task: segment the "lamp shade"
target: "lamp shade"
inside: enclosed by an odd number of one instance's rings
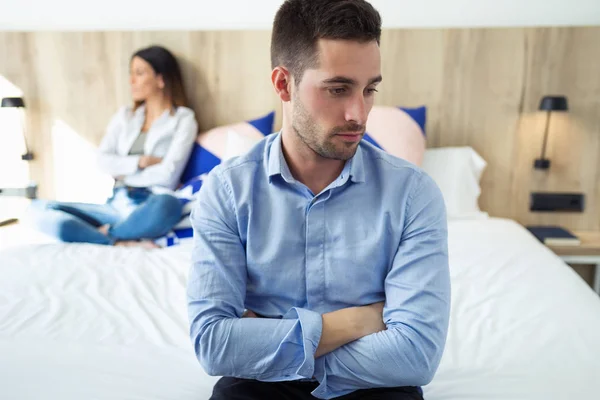
[[[539,110],[544,111],[568,111],[568,102],[566,96],[545,96],[540,100]]]
[[[1,107],[23,108],[25,107],[25,103],[22,97],[7,97],[6,98],[2,98],[1,105]]]

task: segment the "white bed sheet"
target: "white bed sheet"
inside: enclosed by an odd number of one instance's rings
[[[22,246],[30,244],[42,244],[57,243],[57,240],[34,229],[30,226],[21,222],[21,223],[14,224],[0,227],[0,252],[6,249],[9,249],[13,247]]]
[[[426,399],[434,400],[468,400],[472,399],[509,400],[543,400],[600,399],[600,299],[578,275],[522,227],[513,221],[501,219],[464,220],[449,223],[449,242],[452,295],[451,321],[447,343],[441,365],[433,382],[425,388]]]
[[[190,246],[149,251],[88,245],[40,244],[0,251],[0,399],[126,399],[165,400],[208,399],[217,378],[207,376],[195,359],[187,332],[185,286],[190,260]],[[450,257],[453,292],[452,318],[446,350],[436,379],[424,389],[427,400],[501,399],[505,400],[600,399],[600,300],[574,272],[517,224],[506,219],[450,221]]]
[[[182,247],[148,251],[137,248],[117,248],[83,244],[46,244],[7,249],[0,253],[0,399],[94,399],[195,400],[208,399],[217,378],[206,375],[196,359],[188,336],[185,291],[191,249]]]

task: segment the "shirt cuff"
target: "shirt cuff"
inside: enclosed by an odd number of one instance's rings
[[[322,318],[320,314],[316,312],[301,308],[294,307],[285,314],[283,318],[286,319],[298,319],[301,327],[304,352],[304,359],[297,371],[297,374],[306,378],[310,378],[314,377],[315,361],[314,355],[319,344],[322,332]]]
[[[327,399],[341,397],[353,392],[355,390],[349,389],[339,390],[333,390],[329,386],[327,374],[327,358],[331,353],[326,355],[319,358],[315,361],[315,379],[319,382],[319,386],[310,393],[316,398],[321,399]]]
[[[325,366],[326,360],[325,355],[316,360],[315,371],[315,377],[320,384],[311,394],[315,397],[321,399],[326,398],[327,394],[327,377],[325,371]]]

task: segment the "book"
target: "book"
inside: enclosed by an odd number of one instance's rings
[[[577,246],[581,245],[580,239],[568,230],[557,226],[528,226],[527,229],[539,240],[546,245],[551,246]]]

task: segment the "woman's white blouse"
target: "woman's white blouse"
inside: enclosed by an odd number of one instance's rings
[[[101,169],[115,178],[122,178],[125,185],[136,187],[147,187],[153,189],[168,189],[173,190],[178,186],[180,177],[191,153],[197,134],[198,128],[193,110],[185,107],[178,107],[173,115],[168,109],[157,119],[153,123],[148,131],[144,147],[144,154],[162,158],[162,162],[143,169],[138,168],[140,155],[129,155],[130,149],[141,131],[145,117],[145,108],[142,104],[135,112],[131,107],[122,107],[111,120],[99,148],[98,162]]]

